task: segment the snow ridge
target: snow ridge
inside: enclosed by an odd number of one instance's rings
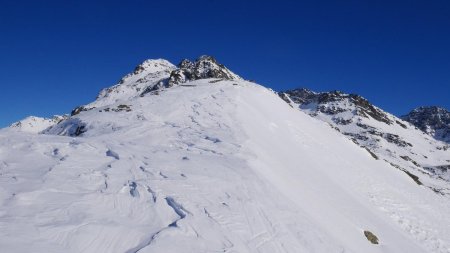
[[[435,191],[444,194],[450,194],[448,184],[429,180],[430,177],[438,178],[450,182],[450,172],[445,169],[450,163],[450,148],[447,144],[433,139],[407,122],[378,108],[361,96],[353,94],[347,94],[339,91],[323,92],[318,93],[304,88],[302,89],[290,90],[279,94],[285,101],[313,117],[329,123],[332,127],[360,146],[367,150],[373,158],[384,160],[393,166],[405,172],[418,183],[423,183]]]

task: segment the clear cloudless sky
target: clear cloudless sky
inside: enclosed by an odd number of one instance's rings
[[[147,0],[65,1],[4,1],[0,4],[0,128],[29,115],[44,116],[68,113],[75,106],[91,102],[101,88],[113,85],[124,75],[133,70],[136,65],[147,58],[164,58],[176,64],[183,58],[193,59],[204,54],[212,55],[237,74],[278,91],[304,86],[317,91],[339,90],[362,95],[378,106],[399,116],[420,105],[437,105],[450,108],[450,0],[375,1],[371,0],[301,1],[247,1],[243,0],[171,1]]]

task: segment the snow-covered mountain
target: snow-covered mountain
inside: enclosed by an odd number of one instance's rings
[[[435,139],[450,143],[450,112],[444,108],[433,106],[427,107],[420,107],[413,110],[409,113],[401,117],[404,120],[409,122],[417,127],[426,133],[434,137]]]
[[[280,94],[288,103],[314,117],[328,123],[335,129],[372,154],[374,158],[386,161],[394,167],[403,171],[415,179],[417,183],[425,185],[442,194],[450,194],[450,188],[448,184],[450,180],[450,158],[450,148],[448,144],[434,139],[430,136],[419,130],[414,126],[389,113],[388,113],[373,105],[363,97],[353,94],[348,94],[337,91],[319,93],[306,89],[294,89]],[[429,180],[435,177],[439,180]]]
[[[58,123],[67,118],[66,114],[62,116],[56,115],[51,118],[44,118],[40,117],[30,116],[24,119],[14,123],[10,125],[10,128],[16,129],[22,131],[34,133],[37,133],[42,131]]]
[[[187,59],[183,60],[176,66],[164,59],[151,60],[147,60],[136,67],[134,71],[121,79],[118,84],[102,90],[94,102],[84,106],[77,107],[72,112],[72,116],[82,111],[90,110],[94,108],[132,99],[137,97],[146,95],[148,93],[156,94],[161,90],[192,81],[200,79],[213,78],[231,80],[241,80],[241,78],[216,61],[212,56],[201,56],[193,62]]]
[[[7,252],[293,252],[450,252],[450,202],[448,196],[437,193],[427,186],[417,184],[410,175],[373,156],[324,122],[288,105],[275,92],[252,82],[245,81],[208,56],[191,63],[184,61],[177,67],[163,60],[147,60],[113,87],[103,90],[94,102],[77,108],[70,117],[37,134],[7,128],[0,131],[0,250]],[[435,185],[447,183],[439,178],[420,176],[425,185]]]

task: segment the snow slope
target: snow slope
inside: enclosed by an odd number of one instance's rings
[[[7,252],[288,252],[450,252],[450,203],[448,198],[414,182],[408,175],[371,155],[325,123],[289,106],[272,91],[256,84],[242,80],[200,79],[147,94],[103,101],[100,96],[93,109],[83,110],[41,134],[26,133],[7,129],[0,130],[0,250]],[[378,236],[379,244],[371,244],[364,235],[365,229]],[[134,84],[124,81],[123,86]]]
[[[328,123],[335,129],[374,155],[376,159],[383,160],[417,178],[417,182],[426,186],[441,194],[450,194],[449,184],[450,180],[450,166],[450,146],[446,143],[434,139],[407,122],[371,104],[363,97],[353,94],[347,94],[337,91],[317,93],[306,89],[298,89],[285,92],[283,98],[294,107],[298,108],[313,117]]]

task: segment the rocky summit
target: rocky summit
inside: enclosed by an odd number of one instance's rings
[[[211,78],[223,80],[240,80],[241,78],[237,75],[232,72],[223,65],[217,62],[217,60],[213,57],[204,55],[193,61],[186,59],[183,60],[178,64],[176,69],[172,70],[168,78],[164,78],[160,80],[154,85],[149,86],[145,88],[141,95],[145,95],[146,93],[155,92],[164,88],[169,88],[176,85],[180,85],[195,80]]]
[[[444,108],[439,107],[435,106],[429,106],[427,107],[419,107],[413,110],[408,114],[401,117],[404,120],[409,122],[414,125],[421,130],[437,139],[450,143],[450,112]]]
[[[229,70],[223,65],[217,62],[215,58],[211,56],[202,56],[193,62],[187,59],[182,60],[178,65],[178,69],[174,70],[171,74],[168,81],[168,86],[171,87],[171,86],[196,80],[210,78],[214,78],[228,80],[237,80],[241,79],[240,77]]]

